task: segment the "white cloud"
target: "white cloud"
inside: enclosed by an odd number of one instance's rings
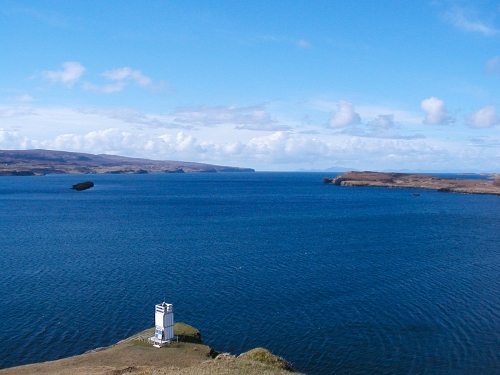
[[[32,143],[26,136],[21,136],[18,132],[3,130],[5,129],[0,128],[0,149],[26,149],[34,147]]]
[[[489,74],[500,74],[500,56],[496,56],[487,61],[485,68],[485,72]]]
[[[202,146],[198,144],[197,139],[191,135],[187,135],[181,131],[175,135],[167,134],[157,137],[165,142],[164,147],[169,150],[184,153],[200,153],[205,151]]]
[[[497,115],[495,106],[488,106],[481,109],[470,115],[466,116],[467,123],[470,127],[479,128],[489,128],[500,124],[500,119]]]
[[[310,42],[304,39],[298,39],[296,43],[299,48],[307,48],[311,47],[311,46]]]
[[[142,113],[130,108],[112,108],[106,109],[79,109],[78,112],[85,114],[96,115],[122,121],[131,124],[133,124],[141,128],[145,125],[149,128],[182,128],[189,129],[193,126],[177,124],[163,118],[165,116],[157,116],[150,114]]]
[[[443,124],[452,121],[452,119],[447,112],[446,107],[444,101],[436,97],[431,97],[426,99],[422,100],[421,105],[421,109],[426,112],[426,116],[423,123],[434,125]]]
[[[118,69],[105,71],[102,75],[107,78],[111,80],[124,81],[122,80],[130,79],[134,81],[139,85],[144,87],[152,85],[152,81],[149,77],[145,76],[138,70],[133,70],[128,67],[124,67]]]
[[[234,106],[217,106],[181,107],[171,114],[174,118],[173,122],[179,124],[198,126],[206,126],[211,127],[223,124],[235,125],[235,129],[242,130],[254,130],[265,131],[288,130],[290,126],[278,123],[278,121],[273,120],[263,105],[244,107]]]
[[[315,159],[328,151],[325,143],[315,138],[311,138],[286,132],[280,131],[267,136],[257,137],[250,140],[247,146],[249,152],[259,158],[264,158],[271,162],[282,162],[293,160]]]
[[[393,129],[379,129],[375,128],[371,129],[362,129],[354,127],[345,129],[340,133],[347,135],[359,137],[371,138],[388,139],[398,139],[411,140],[427,138],[424,135],[420,134],[406,135],[402,135]]]
[[[492,163],[498,152],[497,148],[471,144],[469,140],[464,144],[437,141],[432,139],[390,139],[327,133],[314,135],[280,131],[260,137],[236,139],[235,135],[245,134],[237,132],[223,140],[218,133],[211,130],[202,133],[196,129],[170,133],[158,133],[149,131],[123,130],[117,126],[104,129],[74,133],[58,134],[50,138],[30,139],[20,131],[0,130],[0,148],[11,149],[42,148],[94,153],[105,153],[164,160],[187,160],[224,165],[247,166],[262,170],[292,170],[300,168],[326,168],[333,165],[333,160],[337,164],[362,169],[377,169],[400,168],[445,170],[450,168],[468,170],[486,165],[490,168],[500,167],[500,163]]]
[[[87,82],[83,84],[83,89],[103,93],[110,93],[121,92],[131,81],[142,87],[146,87],[152,89],[157,89],[161,87],[163,83],[161,82],[157,84],[153,83],[152,79],[144,75],[138,70],[134,70],[128,67],[124,67],[118,69],[105,71],[102,75],[109,80],[115,81],[114,83],[99,85]]]
[[[458,8],[458,7],[447,13],[447,18],[458,28],[465,31],[472,32],[477,32],[482,34],[486,36],[492,36],[500,34],[500,30],[494,26],[489,25],[485,22],[475,17],[475,13],[472,9]]]
[[[367,126],[374,128],[380,129],[388,129],[393,127],[394,125],[394,116],[393,114],[390,114],[386,115],[378,115],[378,118],[368,122]]]
[[[79,152],[88,152],[97,154],[101,153],[138,156],[142,156],[147,155],[152,158],[159,158],[166,157],[175,159],[186,158],[198,158],[207,150],[191,135],[187,135],[182,132],[175,134],[166,134],[159,136],[153,136],[145,134],[126,132],[116,128],[103,129],[105,130],[92,131],[85,134],[63,134],[58,136],[51,140],[45,140],[37,142],[31,142],[38,147]]]
[[[64,69],[59,71],[45,71],[41,73],[43,77],[50,80],[55,83],[60,82],[68,87],[72,87],[75,82],[77,82],[85,70],[85,68],[78,62],[66,62],[62,64]]]
[[[175,128],[186,129],[214,127],[221,125],[229,125],[238,130],[251,130],[266,131],[287,130],[291,128],[286,125],[280,125],[276,121],[271,119],[270,115],[263,106],[240,107],[234,106],[223,106],[217,107],[202,106],[198,107],[187,107],[179,108],[172,113],[167,115],[158,115],[142,113],[130,108],[87,109],[79,109],[78,112],[85,114],[96,115],[118,120],[135,125],[139,128],[143,128],[147,127],[152,129],[165,128]]]
[[[222,150],[224,154],[229,155],[234,155],[241,154],[245,148],[246,146],[240,141],[238,140],[234,140],[222,145]]]
[[[105,71],[102,75],[107,78],[113,80],[123,80],[130,76],[132,69],[128,67],[123,67],[125,68],[120,68],[118,69]]]
[[[494,162],[498,156],[498,148],[470,142],[470,137],[464,133],[463,137],[449,140],[449,129],[438,127],[427,130],[433,137],[427,138],[417,134],[419,128],[410,128],[402,126],[398,115],[388,112],[368,117],[372,121],[334,131],[320,126],[324,110],[313,123],[302,126],[295,124],[298,130],[278,131],[269,131],[270,126],[280,125],[272,113],[283,108],[268,104],[245,107],[230,106],[185,108],[177,110],[174,114],[159,114],[140,112],[130,108],[75,109],[65,108],[0,107],[2,129],[0,148],[9,149],[42,148],[99,153],[112,153],[126,156],[156,159],[181,160],[250,167],[260,170],[270,170],[323,169],[335,165],[364,169],[378,169],[399,168],[444,170],[448,169],[477,170],[483,166],[492,169],[500,166],[500,162]],[[495,110],[487,108],[470,116],[470,126],[491,126],[499,121]],[[262,121],[262,132],[235,130],[238,122],[248,123],[248,117],[258,125]],[[500,142],[500,137],[493,129],[481,133],[490,137],[487,145],[494,145]],[[303,109],[296,112],[298,117],[303,115]],[[182,127],[182,131],[166,130]],[[176,122],[181,117],[185,122]],[[277,122],[268,124],[269,120]]]
[[[92,131],[85,134],[63,134],[58,136],[51,140],[45,140],[38,142],[38,147],[50,149],[65,150],[77,152],[88,152],[97,154],[104,153],[109,154],[130,155],[132,156],[143,153],[158,154],[159,147],[156,143],[163,143],[156,138],[152,138],[144,134],[139,134],[122,131],[116,128],[107,129]]]
[[[119,92],[123,90],[127,83],[125,82],[120,82],[122,81],[111,84],[103,85],[102,86],[93,84],[86,82],[82,86],[85,90],[89,90],[102,93],[108,93]]]
[[[355,112],[353,105],[351,103],[344,100],[339,100],[337,104],[338,110],[329,120],[328,127],[333,129],[340,128],[360,123],[361,119],[359,114]]]
[[[26,116],[37,115],[36,111],[34,108],[28,107],[9,107],[11,108],[6,108],[0,109],[0,118],[9,118],[22,116]]]
[[[418,124],[422,124],[421,113],[409,111],[395,107],[372,105],[361,105],[356,107],[356,112],[363,118],[373,118],[378,116],[382,113],[389,113],[394,115],[401,122],[405,123]],[[332,107],[339,103],[320,99],[314,99],[310,101],[306,101],[303,103],[306,108],[321,111],[330,112]]]
[[[27,94],[19,96],[13,98],[14,101],[21,102],[30,102],[36,100],[33,97]]]
[[[425,138],[422,134],[402,135],[395,129],[396,127],[393,114],[388,114],[386,115],[379,115],[374,119],[366,123],[366,128],[358,127],[350,127],[341,131],[341,134],[360,137],[387,139],[402,139],[411,140]]]
[[[405,110],[394,108],[379,106],[357,106],[357,112],[364,118],[369,118],[378,117],[382,113],[388,113],[392,115],[399,120],[398,122],[418,125],[422,123],[421,114],[420,112],[412,112]]]

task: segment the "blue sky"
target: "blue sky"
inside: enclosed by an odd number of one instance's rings
[[[0,0],[0,149],[24,149],[39,148],[241,166],[264,170],[320,170],[335,166],[368,170],[500,171],[500,1],[249,1],[44,1]]]

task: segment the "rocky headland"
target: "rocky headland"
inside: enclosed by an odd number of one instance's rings
[[[274,355],[262,348],[257,348],[237,356],[226,353],[220,353],[203,344],[200,332],[196,329],[184,323],[174,323],[174,334],[179,337],[179,342],[174,341],[157,349],[147,342],[147,338],[154,335],[154,328],[148,329],[109,347],[96,349],[77,356],[41,363],[37,363],[0,370],[0,375],[16,375],[35,374],[39,375],[60,374],[85,375],[89,374],[98,375],[122,375],[126,374],[135,375],[174,375],[232,374],[251,375],[265,374],[272,375],[286,375],[294,370],[285,359]]]
[[[379,172],[372,172],[368,171],[362,172],[349,171],[334,178],[325,178],[323,182],[343,186],[366,186],[377,187],[406,188],[427,189],[436,190],[440,192],[451,192],[473,194],[485,194],[500,195],[500,175],[491,175],[489,179],[476,179],[444,178],[426,174],[387,173]]]
[[[254,169],[189,162],[162,160],[155,160],[125,157],[113,155],[99,155],[38,149],[36,150],[0,150],[0,176],[30,176],[52,174],[134,174],[157,173],[188,173],[203,172],[207,173],[226,172],[255,172]]]

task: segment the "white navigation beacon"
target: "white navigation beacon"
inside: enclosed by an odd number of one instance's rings
[[[175,339],[174,332],[174,320],[173,305],[162,302],[164,303],[155,305],[155,333],[153,337],[149,338],[149,342],[158,347],[165,343],[169,343],[171,340]]]

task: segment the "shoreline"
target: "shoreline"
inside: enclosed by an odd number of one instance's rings
[[[483,194],[500,196],[500,179],[497,175],[493,175],[494,180],[478,179],[444,178],[428,174],[415,174],[397,173],[375,172],[368,171],[362,172],[349,171],[334,178],[325,178],[324,183],[350,187],[377,187],[400,188],[409,188],[431,190],[435,190],[439,192],[451,192],[469,194]]]

